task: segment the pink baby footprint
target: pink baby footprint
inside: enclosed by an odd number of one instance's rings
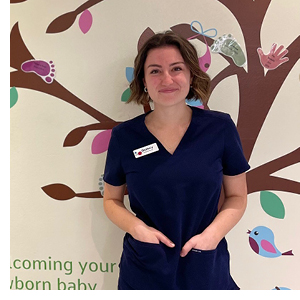
[[[53,82],[55,74],[55,66],[53,62],[54,61],[47,62],[43,60],[29,60],[22,63],[21,68],[25,73],[33,72],[35,73],[42,78],[45,82],[49,84]]]

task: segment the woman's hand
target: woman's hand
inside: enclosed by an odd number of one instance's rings
[[[204,250],[212,250],[216,248],[218,244],[222,239],[238,222],[241,218],[246,208],[247,200],[247,192],[246,175],[247,174],[243,173],[238,175],[232,176],[223,175],[223,184],[225,197],[223,205],[221,207],[219,212],[213,221],[202,233],[195,236],[190,239],[183,247],[180,255],[183,257],[193,248]]]
[[[105,190],[103,200],[104,210],[109,219],[120,228],[125,231],[129,233],[133,238],[142,242],[154,243],[159,244],[160,242],[164,243],[167,247],[174,247],[175,245],[172,241],[159,231],[151,227],[147,226],[144,222],[128,211],[124,204],[124,195],[125,185],[119,186],[113,186],[105,182]]]
[[[152,227],[147,226],[146,224],[141,221],[140,224],[136,225],[132,230],[130,233],[134,239],[135,239],[142,242],[158,244],[161,242],[165,244],[166,246],[171,247],[171,248],[175,246],[175,244],[161,232],[157,230]]]
[[[186,242],[181,251],[180,256],[183,257],[187,255],[191,249],[195,248],[196,249],[207,251],[216,249],[217,246],[219,242],[219,240],[210,236],[206,236],[204,233],[196,235]]]

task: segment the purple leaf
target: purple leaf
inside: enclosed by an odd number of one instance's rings
[[[96,135],[92,143],[92,154],[99,154],[104,152],[107,151],[111,135],[112,129],[103,131]]]
[[[92,15],[89,10],[85,10],[80,16],[79,21],[79,26],[82,32],[85,34],[89,31],[92,25],[93,19]]]

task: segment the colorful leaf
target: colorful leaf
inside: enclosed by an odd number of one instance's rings
[[[131,94],[130,88],[127,88],[123,93],[121,97],[121,101],[123,102],[127,102]]]
[[[92,15],[89,10],[85,10],[80,16],[79,21],[79,26],[82,32],[85,34],[89,31],[92,25],[93,19]]]
[[[134,68],[130,67],[126,67],[126,77],[129,83],[131,83],[134,77]]]
[[[280,198],[275,194],[271,192],[267,191],[261,191],[260,194],[260,202],[263,209],[267,214],[273,217],[281,219],[284,219],[285,215],[285,209],[283,204]]]
[[[18,99],[18,93],[16,88],[14,87],[13,86],[10,90],[10,108],[11,108],[17,103]]]
[[[107,151],[111,135],[112,130],[110,129],[111,130],[106,130],[101,132],[98,134],[97,134],[92,143],[92,154],[99,154],[104,152]]]
[[[204,107],[202,101],[199,99],[196,100],[192,99],[191,100],[187,99],[186,100],[186,104],[188,104],[190,106],[197,107],[203,109],[204,109]]]

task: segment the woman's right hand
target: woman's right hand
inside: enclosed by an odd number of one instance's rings
[[[132,235],[133,238],[142,242],[154,243],[159,244],[160,242],[164,243],[167,247],[175,247],[174,243],[163,234],[159,231],[153,228],[146,225],[143,221],[138,218],[132,213],[128,211],[124,204],[124,198],[125,184],[120,186],[115,186],[105,183],[104,190],[105,190],[103,200],[104,211],[109,219],[120,228],[126,232]]]
[[[147,226],[146,224],[141,221],[141,224],[136,225],[132,230],[131,234],[133,238],[137,240],[142,242],[158,244],[161,242],[167,246],[173,248],[175,245],[171,240],[164,235],[164,234],[152,227]]]

